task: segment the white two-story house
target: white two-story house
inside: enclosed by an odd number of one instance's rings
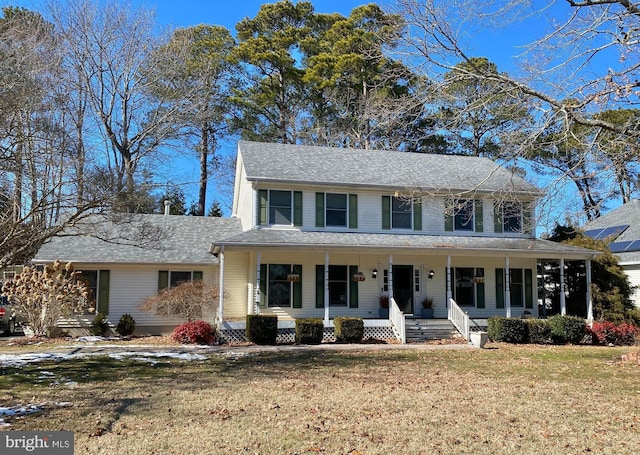
[[[473,157],[239,142],[232,217],[240,219],[243,232],[215,243],[220,263],[220,286],[225,290],[219,308],[219,320],[234,320],[253,313],[276,314],[282,320],[316,316],[328,321],[337,316],[354,316],[373,319],[380,318],[380,296],[390,296],[390,318],[419,314],[422,300],[432,297],[435,318],[454,318],[465,312],[472,320],[498,316],[537,315],[537,259],[589,261],[594,252],[534,238],[535,201],[541,194],[537,188],[488,159]]]
[[[96,288],[113,303],[98,302],[114,325],[122,313],[128,312],[143,319],[146,327],[163,326],[167,323],[136,311],[143,298],[183,279],[201,279],[221,289],[217,317],[222,329],[241,331],[247,314],[276,314],[284,327],[296,318],[319,317],[329,326],[337,315],[363,317],[368,326],[391,327],[401,339],[404,317],[420,315],[421,302],[428,297],[433,299],[434,318],[451,319],[467,336],[469,323],[497,315],[506,316],[537,315],[537,260],[586,260],[588,274],[592,251],[534,238],[535,202],[542,192],[528,182],[486,158],[244,142],[238,144],[232,218],[215,220],[157,215],[140,216],[143,222],[165,228],[161,245],[122,245],[117,242],[77,236],[55,238],[41,249],[35,261],[43,264],[57,259],[75,261],[79,270],[90,270],[96,277]],[[389,298],[388,313],[380,310],[381,296]]]

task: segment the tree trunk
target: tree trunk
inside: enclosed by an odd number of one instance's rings
[[[200,162],[200,167],[199,190],[197,212],[197,216],[204,216],[205,214],[206,194],[208,178],[208,159],[209,143],[210,141],[208,125],[206,124],[201,127],[201,139]]]

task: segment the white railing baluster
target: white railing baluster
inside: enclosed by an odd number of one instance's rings
[[[399,335],[398,336],[399,340],[404,344],[406,343],[406,337],[405,320],[404,315],[393,298],[394,297],[389,297],[389,318],[392,324],[396,329]]]
[[[468,313],[462,310],[454,300],[450,299],[449,304],[448,318],[456,328],[465,338],[468,342],[470,339],[470,326]]]

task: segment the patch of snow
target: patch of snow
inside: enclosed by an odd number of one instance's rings
[[[9,407],[0,407],[0,427],[7,427],[11,425],[11,424],[5,421],[4,417],[18,417],[43,411],[47,405],[47,403],[37,404],[17,405]],[[62,407],[68,407],[74,405],[70,402],[53,402],[52,405]]]
[[[161,352],[145,352],[125,351],[123,352],[111,353],[107,356],[118,360],[122,360],[126,358],[133,360],[145,361],[149,362],[153,358],[169,358],[188,361],[199,360],[205,360],[207,357],[199,354],[187,353]]]
[[[4,367],[14,367],[18,368],[27,364],[45,361],[61,361],[94,356],[102,356],[106,355],[117,360],[129,359],[138,361],[155,362],[153,359],[164,358],[188,361],[201,360],[205,360],[206,356],[193,353],[162,351],[157,352],[145,351],[125,351],[112,353],[98,352],[57,353],[34,353],[12,354],[0,354],[0,364]]]

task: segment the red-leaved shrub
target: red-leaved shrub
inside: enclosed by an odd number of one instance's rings
[[[201,320],[197,320],[184,323],[176,327],[171,334],[171,339],[179,343],[186,344],[198,344],[207,345],[214,344],[215,340],[215,331],[211,324]]]
[[[619,345],[633,345],[636,339],[640,334],[640,328],[632,324],[624,323],[617,325],[609,321],[605,321],[601,322],[594,322],[592,327],[589,329],[594,343],[608,345],[608,344]]]

